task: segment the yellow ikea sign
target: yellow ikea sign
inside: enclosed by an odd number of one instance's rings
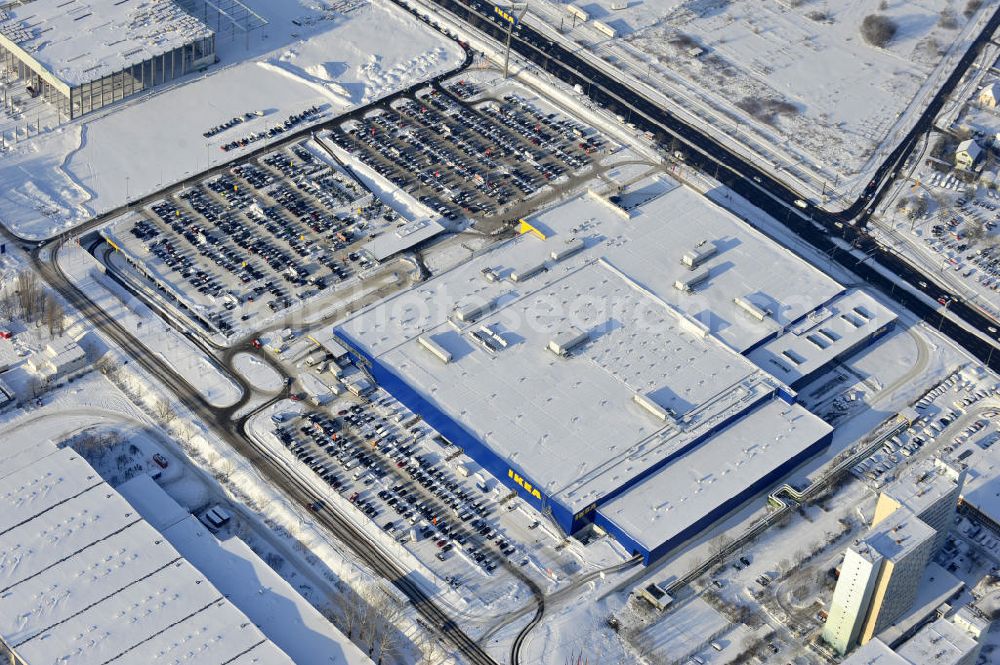
[[[500,7],[494,6],[494,10],[497,15],[504,20],[512,24],[517,24],[517,18]]]
[[[512,469],[508,469],[508,477],[510,478],[519,486],[532,496],[540,500],[542,499],[542,496],[538,489],[532,486],[531,483],[518,474]]]

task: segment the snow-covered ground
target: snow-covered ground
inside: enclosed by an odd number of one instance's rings
[[[59,233],[93,216],[237,156],[241,151],[222,152],[218,147],[251,133],[263,131],[314,105],[321,108],[326,119],[458,66],[464,57],[460,47],[384,0],[356,3],[344,14],[304,0],[277,2],[255,0],[247,3],[269,20],[248,50],[239,42],[219,46],[220,62],[206,71],[53,130],[14,145],[7,136],[11,150],[0,154],[0,222],[22,237],[43,238]],[[202,135],[212,127],[254,110],[264,114],[206,140]]]
[[[965,15],[966,0],[931,0],[899,1],[859,0],[792,3],[745,0],[657,0],[627,3],[626,9],[612,10],[606,3],[586,2],[574,4],[590,16],[585,22],[575,18],[560,0],[544,0],[532,4],[526,21],[534,25],[545,24],[552,35],[576,45],[606,67],[629,73],[650,96],[666,101],[684,118],[728,144],[742,144],[741,150],[786,178],[797,180],[819,200],[822,192],[856,193],[884,152],[899,140],[950,70],[995,7],[987,3],[969,17]],[[870,45],[860,35],[861,22],[869,14],[882,14],[897,23],[896,34],[883,49]],[[600,31],[598,21],[616,30],[615,39]]]
[[[237,353],[233,359],[233,367],[245,381],[259,390],[270,392],[276,392],[280,390],[283,384],[282,378],[276,370],[255,355],[248,353]]]

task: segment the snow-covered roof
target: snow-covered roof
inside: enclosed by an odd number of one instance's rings
[[[967,467],[967,472],[961,495],[961,500],[995,521],[1000,523],[1000,446],[996,445],[989,446],[984,449],[977,445],[966,445],[964,451],[972,451],[972,455],[968,455],[962,459],[961,464]]]
[[[849,657],[842,661],[842,665],[912,665],[909,661],[899,655],[883,642],[877,638],[871,640],[851,653]]]
[[[806,316],[803,320],[788,328],[785,333],[752,351],[749,356],[759,366],[787,384],[791,385],[856,347],[860,343],[897,319],[896,314],[863,291],[852,290]]]
[[[867,547],[880,555],[886,560],[897,562],[905,558],[927,540],[933,539],[936,531],[918,518],[907,507],[901,507],[895,511],[871,530],[862,540],[860,545],[853,545],[855,549]]]
[[[297,663],[311,663],[333,665],[371,665],[371,660],[238,537],[219,540],[200,522],[181,508],[154,480],[144,474],[122,484],[121,491],[140,511],[147,520],[163,520],[167,524],[161,529],[165,539],[216,586],[220,592],[249,618],[279,650],[280,655]],[[185,514],[181,519],[173,519],[178,509]],[[272,662],[262,659],[253,663]]]
[[[883,492],[899,503],[905,506],[915,514],[920,515],[942,498],[954,492],[957,487],[960,474],[958,468],[951,468],[948,463],[938,458],[925,457],[907,466],[889,486],[883,488]]]
[[[940,619],[924,627],[897,649],[897,653],[909,662],[920,665],[958,665],[965,662],[970,653],[976,650],[978,643],[966,631],[944,618]]]
[[[172,655],[180,661],[197,654],[197,663],[223,663],[268,643],[265,636],[120,495],[102,480],[78,454],[68,448],[55,451],[47,444],[49,454],[9,475],[0,503],[0,637],[27,663],[69,662],[84,665],[109,662],[129,653],[129,662],[148,662],[183,645],[183,651]],[[287,656],[269,662],[292,663]]]
[[[516,468],[529,475],[533,485],[571,508],[583,508],[774,390],[776,381],[737,352],[842,292],[841,286],[691,190],[676,187],[634,209],[627,221],[590,196],[577,197],[528,221],[549,239],[523,234],[445,273],[356,314],[337,329],[346,340],[374,358]],[[696,294],[680,294],[673,285],[679,275],[688,274],[681,257],[705,239],[717,244],[718,252],[702,264],[713,274]],[[549,341],[571,329],[589,332],[589,339],[563,358],[546,350]],[[764,322],[747,317],[732,301],[735,296],[747,297],[774,314]],[[513,268],[544,261],[547,269],[515,283],[508,279]],[[424,336],[452,355],[445,364],[417,341]],[[645,399],[668,416],[660,419],[639,404]],[[579,244],[583,249],[559,260],[552,258]],[[483,277],[487,268],[502,278],[492,282]]]
[[[58,79],[72,87],[108,75],[213,34],[202,22],[187,13],[172,0],[35,0],[19,5],[8,3],[0,13],[0,44],[5,39],[17,46]]]
[[[976,159],[981,153],[981,149],[977,142],[971,138],[963,141],[959,144],[956,150],[956,154],[967,153],[972,159]]]
[[[438,220],[426,219],[418,219],[402,224],[395,228],[383,232],[364,245],[364,250],[371,254],[375,260],[381,261],[389,257],[406,250],[445,231],[445,227]]]
[[[721,507],[810,447],[833,429],[829,425],[800,406],[774,399],[702,444],[694,450],[599,509],[601,514],[650,548],[670,540],[691,526],[713,515],[721,516]]]
[[[315,330],[309,333],[309,339],[321,347],[333,356],[334,359],[339,359],[349,354],[348,351],[337,339],[333,333],[333,327],[325,327]]]

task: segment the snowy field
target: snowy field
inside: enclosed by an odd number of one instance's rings
[[[575,21],[563,3],[546,0],[532,4],[530,22],[543,21],[566,37],[584,45],[607,66],[625,70],[683,109],[686,120],[711,120],[720,140],[743,143],[747,153],[813,185],[819,194],[823,186],[851,191],[882,154],[882,145],[893,145],[913,121],[910,111],[923,105],[977,32],[977,25],[996,9],[988,3],[967,17],[965,0],[889,0],[817,1],[797,3],[749,0],[652,0],[628,3],[627,9],[611,10],[608,2],[583,2],[576,5],[590,16],[588,22]],[[861,23],[869,14],[882,14],[897,23],[896,35],[881,49],[869,44],[859,34]],[[601,32],[595,21],[608,25],[618,34],[613,40]]]
[[[71,123],[14,145],[11,151],[0,154],[0,220],[12,231],[24,237],[41,238],[57,234],[91,217],[232,158],[263,143],[224,153],[218,146],[280,124],[288,117],[317,105],[322,111],[321,119],[328,119],[459,65],[464,57],[460,47],[383,0],[353,3],[338,12],[307,1],[254,0],[248,3],[270,21],[247,45],[242,42],[219,43],[220,62],[207,71]],[[206,140],[202,134],[214,126],[256,110],[264,114]]]

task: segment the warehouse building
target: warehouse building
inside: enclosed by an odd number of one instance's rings
[[[35,0],[19,5],[7,4],[0,12],[0,71],[12,72],[32,96],[40,96],[53,105],[64,119],[73,119],[208,66],[216,62],[215,39],[213,32],[170,0]]]
[[[843,661],[843,665],[975,665],[981,652],[983,635],[988,629],[988,621],[980,617],[973,617],[971,622],[964,618],[972,615],[970,610],[964,608],[950,618],[942,617],[928,624],[894,650],[882,640],[875,638],[852,653],[850,657]]]
[[[15,665],[133,663],[197,653],[199,664],[220,665],[233,663],[292,664],[292,660],[276,646],[237,607],[71,449],[31,443],[3,453],[0,476],[7,490],[0,498],[0,632],[0,651]]]
[[[863,291],[853,290],[837,297],[786,328],[782,334],[764,341],[749,352],[748,357],[791,388],[798,390],[837,363],[869,346],[895,328],[896,314]]]
[[[794,391],[747,355],[808,316],[846,294],[842,286],[693,191],[674,185],[621,218],[589,196],[579,196],[529,221],[550,230],[544,239],[529,233],[500,244],[460,266],[356,313],[335,330],[360,365],[384,388],[531,505],[545,513],[568,534],[596,524],[649,562],[676,548],[828,446],[832,428],[797,404]],[[691,291],[674,285],[696,270],[708,272]]]

